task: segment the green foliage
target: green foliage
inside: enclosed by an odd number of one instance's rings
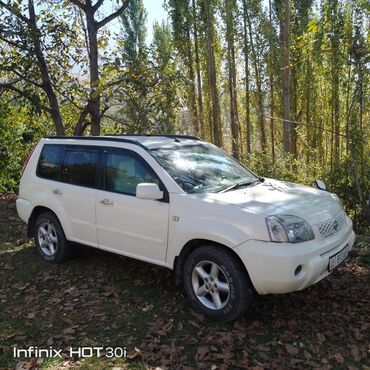
[[[120,18],[123,30],[123,35],[124,45],[123,50],[128,63],[134,68],[136,63],[145,64],[146,55],[147,53],[145,40],[147,31],[146,28],[147,13],[144,7],[143,0],[130,0],[127,11],[122,14]]]
[[[115,129],[121,132],[125,132],[141,134],[155,132],[169,133],[175,130],[176,113],[178,113],[179,101],[177,92],[182,81],[182,74],[178,71],[171,30],[167,23],[154,23],[152,44],[147,48],[144,44],[146,29],[145,24],[146,14],[142,0],[133,0],[130,4],[129,11],[121,17],[122,30],[123,59],[118,62],[117,71],[120,75],[122,83],[115,87],[113,91],[117,104],[111,111],[110,117],[116,122]]]
[[[84,41],[77,15],[72,12],[71,6],[67,3],[46,1],[37,8],[37,19],[39,27],[40,39],[43,49],[44,55],[47,55],[48,67],[51,73],[53,85],[58,86],[59,93],[67,100],[74,101],[81,98],[84,94],[83,88],[73,74],[64,73],[74,69],[77,62],[83,69],[87,62],[87,58],[83,47]],[[36,31],[31,28],[26,28],[24,22],[13,16],[0,6],[0,16],[2,20],[1,29],[5,30],[4,35],[9,42],[2,41],[0,49],[0,76],[6,81],[13,84],[20,93],[15,95],[21,104],[27,103],[35,114],[40,114],[47,102],[47,97],[41,86],[42,80],[33,45],[33,35]],[[23,2],[14,5],[19,8],[19,13],[24,13],[27,8]]]
[[[29,120],[30,106],[21,107],[10,104],[6,106],[0,104],[0,192],[16,192],[18,187],[20,175],[25,161],[29,153],[35,142],[47,132],[40,126],[40,122],[31,122],[35,125],[31,127]]]
[[[102,125],[102,133],[195,133],[205,139],[218,143],[230,152],[232,148],[232,136],[238,137],[237,149],[245,163],[262,175],[311,185],[317,177],[326,181],[331,191],[338,193],[356,223],[357,231],[366,232],[366,203],[370,195],[370,89],[370,56],[369,3],[363,0],[290,0],[289,64],[285,66],[290,71],[290,119],[293,128],[288,136],[295,140],[293,155],[283,155],[282,150],[284,131],[283,114],[282,71],[283,50],[279,36],[285,25],[281,16],[287,0],[271,0],[271,13],[265,0],[228,1],[220,0],[164,0],[170,23],[155,23],[153,31],[153,42],[147,46],[146,11],[142,0],[131,0],[128,9],[121,16],[122,33],[114,35],[109,25],[98,31],[99,56],[99,82],[90,82],[87,46],[86,20],[71,0],[37,2],[36,13],[42,52],[45,58],[66,134],[72,134],[90,101],[99,96]],[[45,91],[33,40],[34,35],[18,15],[29,15],[27,8],[32,1],[20,0],[7,1],[3,4],[14,4],[13,14],[2,5],[0,13],[0,191],[15,190],[24,160],[31,144],[26,142],[25,133],[31,133],[32,144],[44,133],[55,134],[50,100]],[[96,14],[98,20],[103,18],[102,7]],[[247,137],[250,143],[251,154],[247,155]],[[123,0],[114,0],[118,7],[124,4]],[[89,119],[84,118],[81,123],[88,126]],[[266,138],[262,141],[262,125]],[[236,106],[235,115],[229,112]],[[229,92],[231,85],[235,93]]]

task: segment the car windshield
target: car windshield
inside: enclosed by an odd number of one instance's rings
[[[213,145],[201,144],[158,148],[149,150],[151,153],[183,190],[188,193],[212,193],[226,191],[230,189],[253,184],[258,181],[257,177],[235,160]]]

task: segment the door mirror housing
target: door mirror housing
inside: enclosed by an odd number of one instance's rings
[[[318,189],[326,191],[327,189],[326,184],[321,180],[317,179],[316,181],[315,179],[315,185]]]
[[[160,190],[157,184],[153,183],[138,183],[136,189],[136,197],[140,199],[155,200],[159,200],[163,199],[163,191]]]

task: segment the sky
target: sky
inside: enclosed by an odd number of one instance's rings
[[[147,40],[150,44],[152,37],[153,31],[152,33],[154,21],[158,21],[160,22],[163,20],[167,20],[168,16],[168,13],[164,10],[163,5],[163,0],[144,0],[144,5],[147,11],[148,33]]]
[[[164,10],[163,6],[164,0],[143,0],[145,8],[147,12],[147,44],[151,43],[153,36],[153,25],[155,21],[161,22],[163,20],[168,20],[168,13]],[[101,8],[102,12],[106,15],[112,13],[117,7],[120,1],[114,0],[105,0]],[[120,22],[118,17],[106,26],[109,27],[111,31],[116,32],[116,33],[120,31]],[[263,7],[268,9],[269,0],[262,0]]]
[[[168,15],[166,11],[164,10],[163,5],[163,0],[143,0],[145,8],[147,12],[147,41],[148,45],[152,40],[153,36],[153,25],[156,20],[160,22],[163,20],[167,20]],[[116,9],[118,5],[116,0],[109,0],[104,2],[101,9],[105,15],[112,13]],[[110,23],[108,27],[114,32],[119,32],[120,28],[120,23],[119,19],[115,19]]]

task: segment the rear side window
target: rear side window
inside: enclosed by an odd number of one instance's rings
[[[75,185],[91,187],[97,187],[97,171],[99,156],[98,150],[84,147],[65,147],[64,157],[63,159],[61,175],[61,181]]]
[[[62,147],[58,145],[44,145],[39,159],[38,167],[37,172],[38,176],[49,179],[56,180],[59,178],[59,168],[62,152]]]

